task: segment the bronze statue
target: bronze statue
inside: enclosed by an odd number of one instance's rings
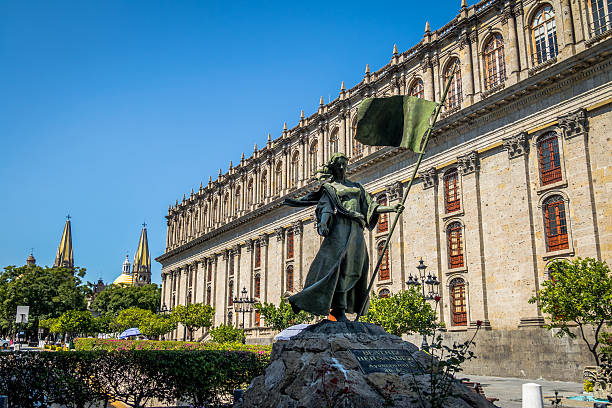
[[[371,230],[377,225],[379,214],[391,212],[401,212],[404,208],[402,204],[392,206],[382,206],[373,201],[362,185],[345,178],[348,162],[347,157],[342,153],[335,153],[320,171],[327,180],[318,190],[296,200],[286,199],[285,204],[292,206],[307,206],[316,205],[317,230],[320,235],[325,237],[317,254],[311,265],[302,291],[290,297],[289,301],[294,311],[304,310],[317,315],[326,316],[330,313],[338,321],[349,321],[344,313],[358,313],[368,300],[367,292],[369,261],[363,230],[365,226]]]

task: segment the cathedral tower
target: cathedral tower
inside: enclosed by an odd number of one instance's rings
[[[143,224],[143,226],[137,250],[133,260],[132,270],[133,284],[140,286],[151,283],[151,260],[149,251],[146,224]]]
[[[73,252],[71,231],[71,227],[70,216],[68,215],[56,256],[55,261],[53,267],[63,267],[73,269],[74,267]]]

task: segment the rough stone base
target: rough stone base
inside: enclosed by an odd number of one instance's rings
[[[236,405],[241,408],[303,408],[332,406],[337,407],[422,407],[410,385],[416,382],[424,390],[429,388],[429,377],[425,375],[374,373],[363,375],[350,349],[402,349],[410,352],[413,357],[424,365],[430,358],[413,344],[387,333],[378,326],[366,323],[339,323],[326,320],[308,328],[288,341],[279,341],[274,344],[270,364],[263,376],[255,378],[245,393],[242,402]],[[492,404],[460,383],[453,383],[451,396],[443,406],[450,408],[469,407],[490,408]]]

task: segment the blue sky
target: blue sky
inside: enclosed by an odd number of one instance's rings
[[[111,281],[119,274],[126,252],[132,261],[143,221],[148,223],[150,248],[153,258],[164,252],[166,228],[164,217],[169,204],[229,166],[230,159],[237,163],[243,150],[248,158],[255,143],[265,144],[267,132],[278,138],[285,120],[290,128],[296,125],[302,108],[308,116],[316,110],[320,97],[335,99],[343,79],[349,88],[361,81],[366,63],[375,71],[389,61],[394,42],[402,53],[421,39],[427,19],[435,31],[459,12],[460,1],[414,2],[294,2],[116,1],[42,1],[12,2],[4,0],[0,2],[0,183],[2,228],[0,236],[0,265],[23,265],[31,247],[39,264],[52,265],[67,213],[71,214],[75,263],[88,269],[87,279]],[[160,283],[160,264],[153,262],[153,281]]]

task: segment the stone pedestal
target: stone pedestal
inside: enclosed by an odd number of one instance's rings
[[[245,393],[242,402],[235,404],[241,408],[301,408],[334,406],[339,407],[421,407],[414,386],[429,390],[429,376],[421,371],[391,373],[387,372],[363,372],[352,350],[359,350],[358,355],[368,354],[371,350],[390,351],[407,356],[407,366],[414,359],[425,367],[430,360],[430,356],[420,351],[417,346],[387,333],[381,327],[367,323],[342,323],[325,321],[309,327],[289,340],[274,343],[270,364],[263,376],[255,378]],[[443,406],[448,408],[471,407],[493,408],[492,403],[456,381],[451,387],[450,396]],[[370,364],[374,369],[377,364]]]

